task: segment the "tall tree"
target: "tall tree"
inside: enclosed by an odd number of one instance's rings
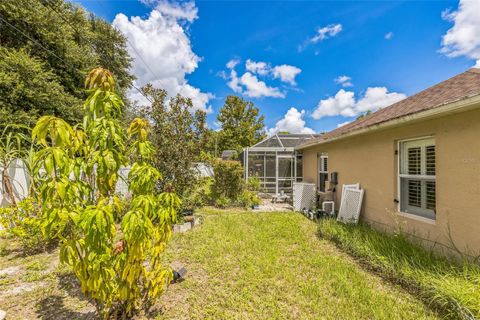
[[[218,157],[221,153],[219,149],[218,143],[220,134],[220,131],[216,131],[211,129],[209,129],[205,131],[203,138],[203,139],[202,151],[207,154],[214,157]]]
[[[156,147],[157,152],[154,158],[155,167],[159,170],[162,175],[163,179],[160,183],[161,190],[168,190],[173,188],[178,195],[183,196],[194,185],[195,177],[192,165],[198,158],[206,143],[206,112],[198,110],[194,111],[191,99],[183,97],[179,95],[169,99],[165,90],[155,88],[150,85],[148,85],[143,88],[144,93],[153,101],[151,107],[145,107],[146,117],[152,120],[152,140]]]
[[[264,122],[264,116],[259,114],[259,109],[250,101],[246,101],[238,96],[228,96],[217,118],[218,121],[221,125],[221,131],[219,132],[218,143],[218,148],[220,151],[230,149],[240,151],[245,147],[251,146],[260,141],[265,137]]]
[[[46,115],[60,116],[70,123],[76,122],[82,118],[81,101],[86,97],[83,89],[83,80],[88,70],[98,66],[109,68],[117,79],[117,90],[124,97],[127,89],[131,84],[133,76],[128,72],[131,60],[126,49],[126,41],[122,34],[114,29],[109,23],[90,14],[79,6],[65,0],[16,0],[0,2],[0,128],[11,122],[34,123],[39,116]]]
[[[81,100],[66,91],[65,87],[60,83],[59,78],[47,65],[47,63],[36,57],[33,57],[24,49],[17,50],[3,47],[0,47],[0,124],[4,129],[10,123],[24,124],[29,126],[33,125],[38,117],[42,115],[60,115],[68,121],[71,122],[81,117],[80,108]]]

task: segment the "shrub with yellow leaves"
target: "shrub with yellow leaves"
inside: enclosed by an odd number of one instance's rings
[[[38,191],[38,203],[42,204],[42,224],[44,232],[50,236],[59,238],[61,244],[60,261],[71,266],[81,285],[82,292],[95,302],[98,313],[105,318],[130,317],[142,307],[148,306],[161,294],[172,278],[172,270],[162,264],[162,255],[172,234],[172,226],[176,218],[176,210],[180,205],[178,197],[172,193],[157,194],[155,186],[161,175],[151,164],[155,149],[148,139],[150,128],[149,122],[144,119],[134,119],[126,133],[120,123],[123,107],[122,99],[115,93],[113,75],[107,70],[98,67],[87,76],[86,85],[89,95],[84,105],[85,115],[83,123],[71,126],[63,120],[52,116],[41,117],[32,132],[32,136],[39,149],[34,158],[34,178]],[[115,192],[119,169],[126,166],[132,166],[127,181],[131,195],[131,202],[125,214],[124,202]],[[132,165],[129,159],[136,159]]]

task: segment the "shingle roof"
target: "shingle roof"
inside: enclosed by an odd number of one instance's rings
[[[476,95],[480,95],[480,69],[473,68],[437,84],[407,98],[375,112],[370,115],[352,122],[329,132],[316,139],[315,142],[319,143],[362,129],[402,117],[442,106],[450,103],[468,98]],[[311,145],[315,141],[310,141],[305,144]]]
[[[276,136],[274,135],[260,142],[253,147],[281,147],[280,143]]]
[[[222,158],[224,160],[228,160],[232,158],[233,156],[237,154],[237,151],[233,150],[226,150],[222,151],[221,159]]]
[[[289,138],[284,138],[280,137],[283,147],[295,147],[304,143],[314,138],[313,136],[305,136],[307,137]]]

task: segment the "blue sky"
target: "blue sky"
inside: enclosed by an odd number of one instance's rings
[[[254,102],[265,116],[265,125],[270,131],[283,130],[294,132],[319,132],[332,130],[340,124],[350,121],[366,110],[376,110],[468,69],[480,58],[480,33],[473,34],[467,30],[480,30],[480,7],[476,4],[460,3],[456,1],[392,1],[348,2],[288,1],[284,2],[228,1],[169,2],[161,1],[126,1],[114,0],[92,1],[79,1],[82,6],[111,22],[129,37],[131,54],[135,60],[133,71],[138,77],[137,86],[150,82],[167,89],[172,94],[180,93],[191,96],[197,108],[209,110],[209,126],[215,127],[215,116],[227,95],[238,94]],[[142,99],[132,92],[132,98]]]

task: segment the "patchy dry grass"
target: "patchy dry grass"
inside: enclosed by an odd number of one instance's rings
[[[47,252],[28,256],[23,255],[18,247],[18,243],[11,239],[0,239],[0,245],[3,249],[0,253],[0,309],[7,311],[8,319],[92,319],[94,315],[94,307],[87,300],[82,297],[76,281],[68,270],[58,266],[58,251]]]
[[[385,283],[379,278],[366,272],[355,262],[327,241],[319,240],[316,234],[316,225],[296,213],[255,213],[238,210],[218,210],[206,209],[201,213],[204,217],[204,224],[184,234],[175,234],[166,259],[176,265],[184,264],[188,270],[186,281],[170,286],[158,305],[157,312],[150,315],[152,319],[393,319],[432,319],[438,317],[420,302],[399,288]],[[5,246],[6,239],[0,239],[0,246],[4,248],[0,256],[0,308],[6,310],[10,319],[92,319],[94,308],[81,295],[75,281],[67,270],[57,267],[58,252],[45,253],[32,256],[21,256],[12,245]]]
[[[364,271],[346,255],[340,252],[328,242],[319,240],[316,234],[316,225],[296,213],[258,213],[235,211],[210,211],[204,213],[205,223],[201,227],[184,234],[176,235],[168,256],[185,264],[189,271],[186,281],[170,287],[162,300],[164,314],[158,317],[165,319],[202,319],[206,318],[227,319],[425,319],[437,317],[421,303],[400,289],[384,283],[381,279]]]

